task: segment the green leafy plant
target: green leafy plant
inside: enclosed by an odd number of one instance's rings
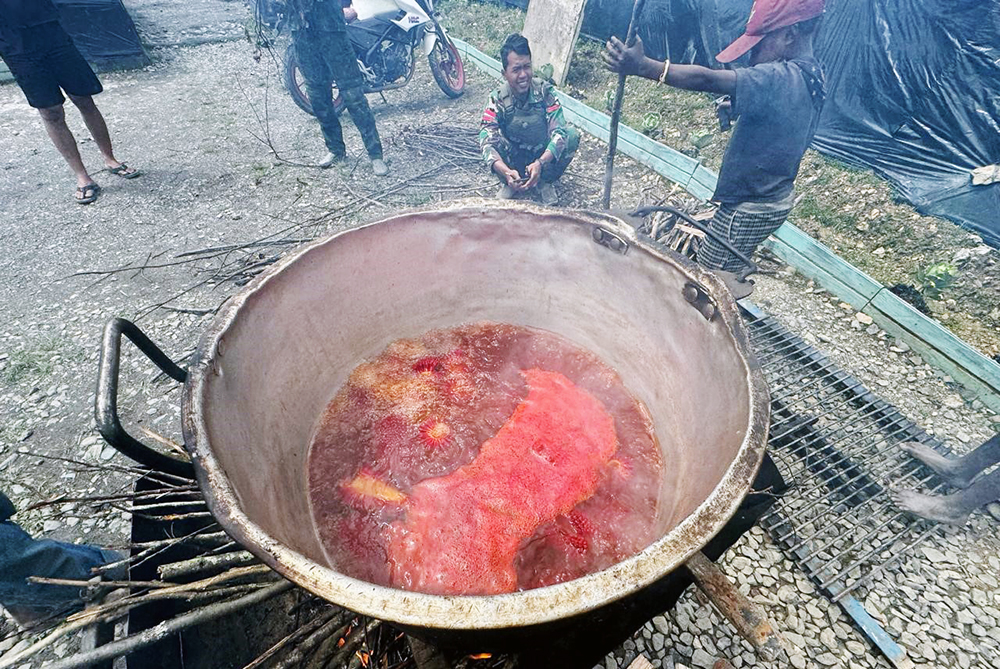
[[[649,112],[643,116],[641,124],[641,130],[646,135],[652,135],[659,127],[662,121],[661,113],[657,112]]]
[[[918,287],[923,294],[934,299],[939,299],[943,291],[950,285],[957,275],[958,269],[953,264],[945,262],[931,264],[918,270],[917,277]]]
[[[553,79],[554,69],[553,65],[550,63],[546,63],[537,70],[537,75],[541,78],[551,83],[554,83]]]
[[[605,104],[606,108],[609,113],[613,111],[615,95],[616,95],[616,89],[613,87],[609,87],[605,92],[604,96]]]

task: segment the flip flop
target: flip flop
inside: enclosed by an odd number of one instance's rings
[[[109,168],[109,172],[113,175],[128,179],[136,178],[142,174],[138,169],[130,168],[127,164],[123,163],[115,168]]]
[[[79,204],[84,205],[89,204],[95,201],[101,191],[101,187],[95,183],[76,188],[77,197],[75,197],[75,201]]]

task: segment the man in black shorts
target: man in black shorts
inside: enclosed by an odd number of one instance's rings
[[[139,176],[140,172],[115,159],[107,125],[91,96],[103,90],[101,83],[60,24],[57,10],[50,0],[0,0],[0,54],[32,107],[38,109],[47,133],[76,176],[77,181],[76,202],[87,205],[98,197],[100,188],[89,175],[80,156],[75,139],[65,121],[63,90],[78,108],[111,174],[129,179]]]

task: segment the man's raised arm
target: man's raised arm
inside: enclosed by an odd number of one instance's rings
[[[716,70],[696,65],[670,64],[652,59],[645,56],[641,39],[637,37],[633,47],[626,47],[617,37],[611,37],[606,46],[606,50],[603,56],[606,66],[611,70],[620,74],[635,75],[656,81],[661,81],[671,86],[683,89],[721,94],[730,94],[735,91],[736,81],[736,73],[730,70]],[[665,68],[666,72],[665,80],[663,77]]]

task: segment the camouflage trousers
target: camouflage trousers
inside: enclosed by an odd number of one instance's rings
[[[572,160],[579,145],[580,139],[580,133],[574,128],[568,126],[566,146],[560,158],[543,165],[540,181],[544,183],[552,183],[559,179],[563,174]],[[498,152],[506,164],[524,176],[526,166],[539,158],[545,150],[545,146],[532,150],[511,144],[506,147],[498,147]],[[501,177],[501,182],[505,181]]]
[[[346,150],[341,125],[333,103],[332,86],[336,84],[347,110],[360,133],[368,154],[372,158],[382,158],[383,152],[373,113],[362,91],[363,78],[357,64],[357,58],[345,32],[299,30],[292,33],[300,68],[305,81],[306,89],[314,114],[319,121],[327,149],[336,156],[345,156]]]

